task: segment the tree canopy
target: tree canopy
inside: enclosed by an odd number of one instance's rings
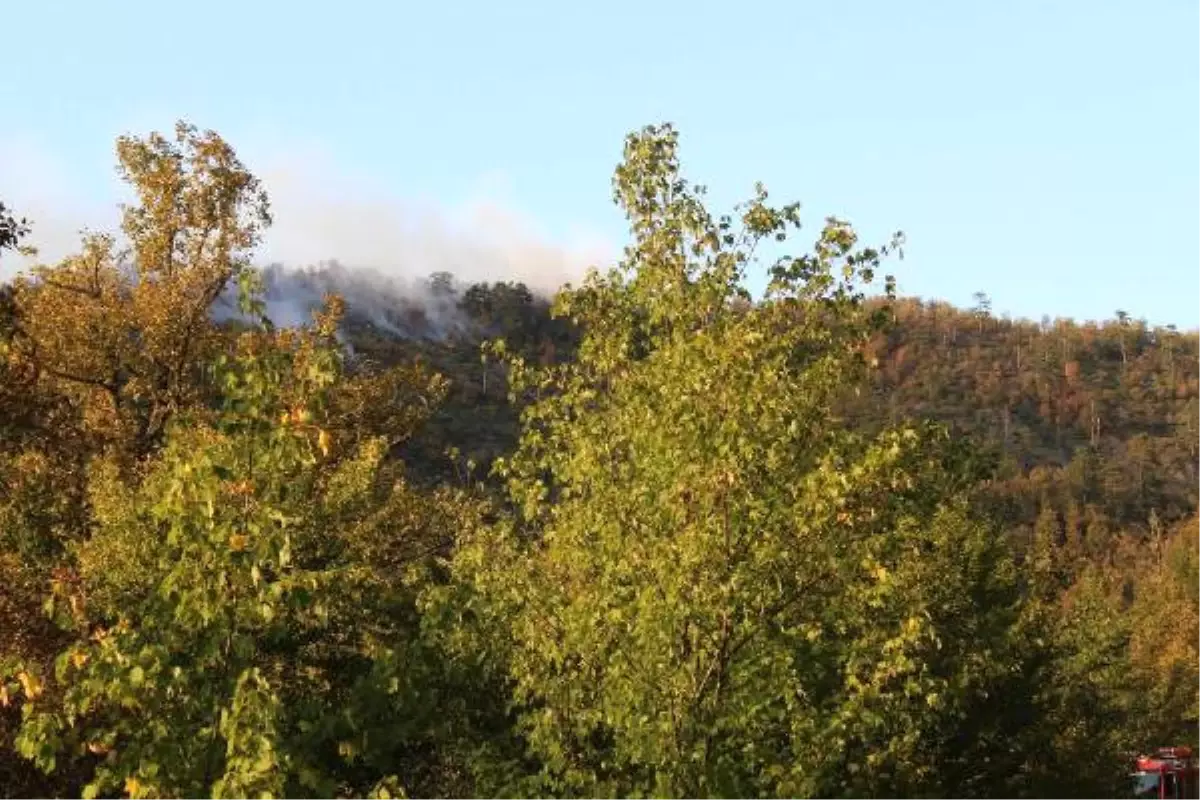
[[[77,254],[22,275],[5,288],[0,322],[0,785],[5,795],[162,796],[1109,796],[1126,792],[1129,753],[1167,744],[1197,744],[1197,336],[1148,327],[1124,314],[1107,325],[998,321],[982,292],[969,312],[897,297],[885,267],[904,239],[865,246],[847,221],[827,218],[802,249],[800,205],[774,203],[764,187],[723,215],[684,174],[676,129],[653,125],[629,134],[612,190],[630,225],[623,259],[546,299],[513,282],[460,286],[446,273],[427,282],[439,315],[462,315],[427,338],[397,336],[330,293],[305,327],[272,324],[253,252],[271,219],[265,190],[220,135],[180,123],[173,134],[118,139],[119,172],[135,193],[118,234],[87,234]],[[27,227],[0,206],[0,248],[17,246]],[[243,314],[234,321],[213,313],[214,302],[235,292]],[[764,296],[750,297],[748,275],[769,276]]]

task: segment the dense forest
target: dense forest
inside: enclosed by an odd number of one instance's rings
[[[1127,795],[1131,757],[1160,745],[1198,745],[1200,343],[1196,332],[1151,327],[1122,311],[1104,323],[999,319],[982,292],[971,309],[896,296],[888,270],[903,238],[866,247],[845,220],[825,219],[801,254],[766,260],[760,252],[794,246],[802,226],[798,204],[774,205],[762,187],[725,216],[706,207],[704,189],[683,178],[675,130],[655,125],[630,134],[612,186],[630,227],[623,260],[546,299],[515,282],[464,284],[444,273],[402,286],[330,263],[305,270],[255,268],[255,248],[272,220],[266,190],[217,134],[180,123],[173,134],[118,139],[119,172],[135,194],[118,233],[85,235],[76,255],[18,276],[0,290],[0,796],[1005,796]],[[0,258],[23,246],[31,226],[0,205]],[[762,297],[746,291],[748,272],[770,276]]]

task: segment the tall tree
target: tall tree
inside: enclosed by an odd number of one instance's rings
[[[226,287],[246,274],[250,253],[270,219],[266,194],[229,146],[215,133],[179,123],[173,141],[155,133],[145,138],[121,137],[117,143],[120,176],[134,189],[138,201],[124,208],[122,228],[129,246],[119,248],[114,236],[88,234],[79,253],[52,267],[43,267],[14,283],[16,319],[11,358],[26,362],[40,378],[81,408],[84,428],[98,444],[119,444],[140,455],[154,445],[172,415],[198,399],[199,375],[194,365],[214,356],[221,337],[209,319],[210,306]]]
[[[75,550],[79,568],[74,580],[55,582],[50,608],[72,637],[47,675],[36,663],[12,664],[0,687],[5,702],[20,697],[26,717],[16,747],[48,772],[65,767],[85,770],[84,796],[225,796],[366,795],[376,784],[437,795],[454,788],[436,778],[438,732],[447,729],[458,690],[449,686],[454,669],[423,644],[413,578],[458,528],[472,525],[472,505],[452,490],[424,494],[408,487],[398,466],[384,463],[389,441],[377,436],[339,442],[329,429],[337,423],[338,358],[325,330],[318,336],[286,333],[269,349],[251,345],[236,358],[219,360],[215,372],[223,393],[218,414],[185,413],[168,425],[165,447],[131,484],[108,460],[94,463],[88,487],[96,532]],[[421,413],[409,413],[408,434],[420,421]]]
[[[459,552],[459,571],[477,594],[477,609],[496,626],[490,646],[507,662],[533,752],[544,766],[545,793],[701,795],[810,795],[986,791],[1014,766],[972,758],[1002,739],[1001,713],[981,702],[1014,669],[1015,574],[1002,545],[957,499],[981,467],[936,428],[904,427],[869,438],[849,431],[838,418],[835,402],[860,384],[867,367],[862,352],[887,319],[886,308],[870,308],[862,295],[887,248],[861,250],[846,223],[828,219],[811,254],[776,261],[766,302],[748,309],[737,304],[756,247],[798,227],[798,206],[771,207],[762,188],[734,219],[712,217],[678,168],[676,133],[669,127],[652,127],[630,136],[614,181],[616,198],[630,219],[633,240],[620,267],[560,295],[557,308],[585,330],[577,364],[539,369],[512,359],[513,394],[541,396],[524,414],[524,435],[516,456],[500,465],[519,515]],[[955,723],[978,712],[970,728]]]

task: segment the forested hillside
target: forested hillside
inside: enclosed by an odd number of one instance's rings
[[[1165,744],[1198,745],[1200,342],[1195,332],[1149,327],[1122,311],[1102,324],[998,319],[983,293],[972,310],[892,296],[891,255],[901,239],[864,247],[848,223],[830,218],[812,233],[795,205],[774,206],[763,189],[726,217],[704,205],[704,192],[683,178],[675,130],[661,125],[630,134],[612,188],[631,225],[624,261],[546,299],[513,282],[464,285],[445,272],[402,285],[333,264],[299,272],[251,267],[270,216],[267,192],[219,136],[181,124],[173,136],[122,137],[116,146],[121,173],[136,194],[119,233],[86,236],[77,255],[14,280],[0,293],[0,796],[1113,796],[1126,794],[1131,755]],[[0,259],[28,232],[0,206]],[[768,264],[753,257],[762,240],[800,252]],[[745,291],[746,271],[765,270],[772,281],[760,299]]]
[[[874,338],[866,351],[876,364],[857,396],[846,396],[840,407],[855,428],[875,432],[907,421],[936,420],[995,460],[997,466],[986,489],[996,516],[1016,538],[1020,549],[1026,547],[1040,516],[1057,531],[1055,540],[1102,559],[1114,556],[1117,543],[1145,545],[1168,528],[1196,514],[1200,449],[1200,346],[1196,332],[1150,328],[1122,313],[1105,323],[1015,321],[993,317],[982,294],[977,307],[969,310],[907,298],[888,304],[889,328]],[[443,454],[451,446],[478,464],[485,480],[492,459],[515,447],[520,427],[501,375],[479,362],[479,345],[489,337],[501,338],[524,358],[546,364],[571,359],[577,340],[571,327],[552,317],[550,304],[519,284],[501,283],[456,287],[450,275],[439,278],[460,312],[454,335],[417,325],[404,335],[382,330],[368,319],[345,326],[347,343],[358,356],[385,364],[423,358],[450,379],[451,393],[422,433],[408,445],[409,467],[448,480],[455,468]]]
[[[941,420],[997,454],[1000,459],[997,492],[1004,505],[1001,518],[1032,524],[1040,506],[1058,516],[1064,536],[1101,554],[1109,551],[1112,537],[1123,534],[1143,539],[1155,529],[1195,514],[1197,500],[1198,342],[1196,332],[1149,328],[1121,313],[1110,322],[1079,324],[1061,320],[1036,324],[991,318],[983,298],[981,306],[966,313],[932,303],[902,302],[894,306],[897,323],[877,351],[880,361],[871,398],[863,404],[862,416],[876,424],[917,417]]]

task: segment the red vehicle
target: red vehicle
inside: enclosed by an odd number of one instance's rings
[[[1198,766],[1189,747],[1168,747],[1158,749],[1153,756],[1139,756],[1136,761],[1136,770],[1133,775],[1135,798],[1195,798],[1200,796],[1200,782],[1198,778]]]

